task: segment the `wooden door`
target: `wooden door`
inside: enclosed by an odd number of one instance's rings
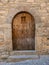
[[[19,13],[18,16],[17,14],[13,20],[13,32],[12,30],[13,38],[13,49],[16,50],[34,50],[35,48],[35,26],[33,17],[29,14],[24,12],[23,13]]]

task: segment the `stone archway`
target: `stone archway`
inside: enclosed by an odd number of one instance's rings
[[[12,38],[13,46],[13,50],[35,50],[35,23],[34,18],[30,13],[26,12],[22,11],[24,12],[20,12],[14,16],[12,23]]]

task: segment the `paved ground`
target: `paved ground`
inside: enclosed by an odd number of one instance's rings
[[[40,59],[28,60],[23,61],[19,62],[8,62],[10,63],[4,62],[0,62],[0,65],[49,65],[49,55],[43,55],[39,57],[41,58]]]

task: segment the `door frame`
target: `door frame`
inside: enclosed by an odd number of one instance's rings
[[[26,12],[26,11],[21,11],[21,12],[19,12],[13,17],[13,19],[12,19],[12,46],[14,48],[14,44],[13,44],[13,24],[15,17],[17,17],[17,15],[21,14],[21,13],[26,13],[26,14],[29,14],[33,18],[33,22],[34,22],[34,29],[35,29],[35,20],[34,20],[34,17],[29,12]],[[30,51],[30,50],[15,50],[13,49],[14,51]],[[35,51],[35,40],[34,40],[34,50],[33,51]],[[35,30],[34,30],[34,36],[35,36]],[[34,38],[35,39],[35,38]],[[31,51],[32,51],[32,50]]]
[[[17,15],[18,15],[22,13],[26,13],[30,15],[30,17],[31,15],[34,21],[34,25],[35,27],[35,22],[34,18],[29,12],[25,11],[20,11],[22,12],[18,12],[17,14],[16,13],[12,20],[12,33],[13,31],[13,21]],[[32,50],[13,50],[14,51],[23,51],[21,52],[25,51],[23,52],[29,51],[27,52],[33,51],[34,53],[35,50],[36,49]],[[12,34],[12,49],[13,49],[13,32]],[[34,29],[34,34],[35,34],[35,30]],[[35,39],[35,38],[34,37],[34,39]],[[34,42],[35,44],[35,41]],[[35,46],[34,47],[35,49]],[[35,36],[35,35],[34,35],[34,36]]]
[[[42,44],[42,40],[41,41],[42,37],[41,36],[38,36],[38,33],[39,31],[37,26],[39,25],[39,23],[41,23],[41,17],[38,14],[37,10],[32,8],[32,6],[28,8],[28,6],[26,5],[24,10],[24,6],[20,6],[20,9],[19,6],[14,6],[17,7],[17,8],[13,8],[11,7],[11,9],[9,10],[9,13],[7,17],[6,23],[7,22],[7,28],[9,28],[5,30],[5,32],[8,32],[9,35],[8,35],[8,37],[11,37],[9,39],[7,39],[7,35],[5,34],[5,40],[4,43],[6,43],[5,45],[7,46],[5,47],[6,51],[13,51],[13,48],[12,48],[12,20],[13,20],[13,18],[18,13],[23,11],[25,11],[29,13],[34,17],[35,20],[35,51],[43,51],[41,50],[42,46],[40,44]],[[8,29],[10,29],[8,30]],[[38,32],[37,31],[38,30]],[[19,9],[18,8],[19,8]],[[7,45],[6,44],[7,44]]]

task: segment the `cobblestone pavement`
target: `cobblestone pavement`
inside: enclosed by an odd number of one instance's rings
[[[49,65],[49,55],[43,55],[39,57],[41,58],[40,59],[28,60],[23,61],[19,62],[8,62],[10,63],[4,62],[0,62],[0,65]]]

